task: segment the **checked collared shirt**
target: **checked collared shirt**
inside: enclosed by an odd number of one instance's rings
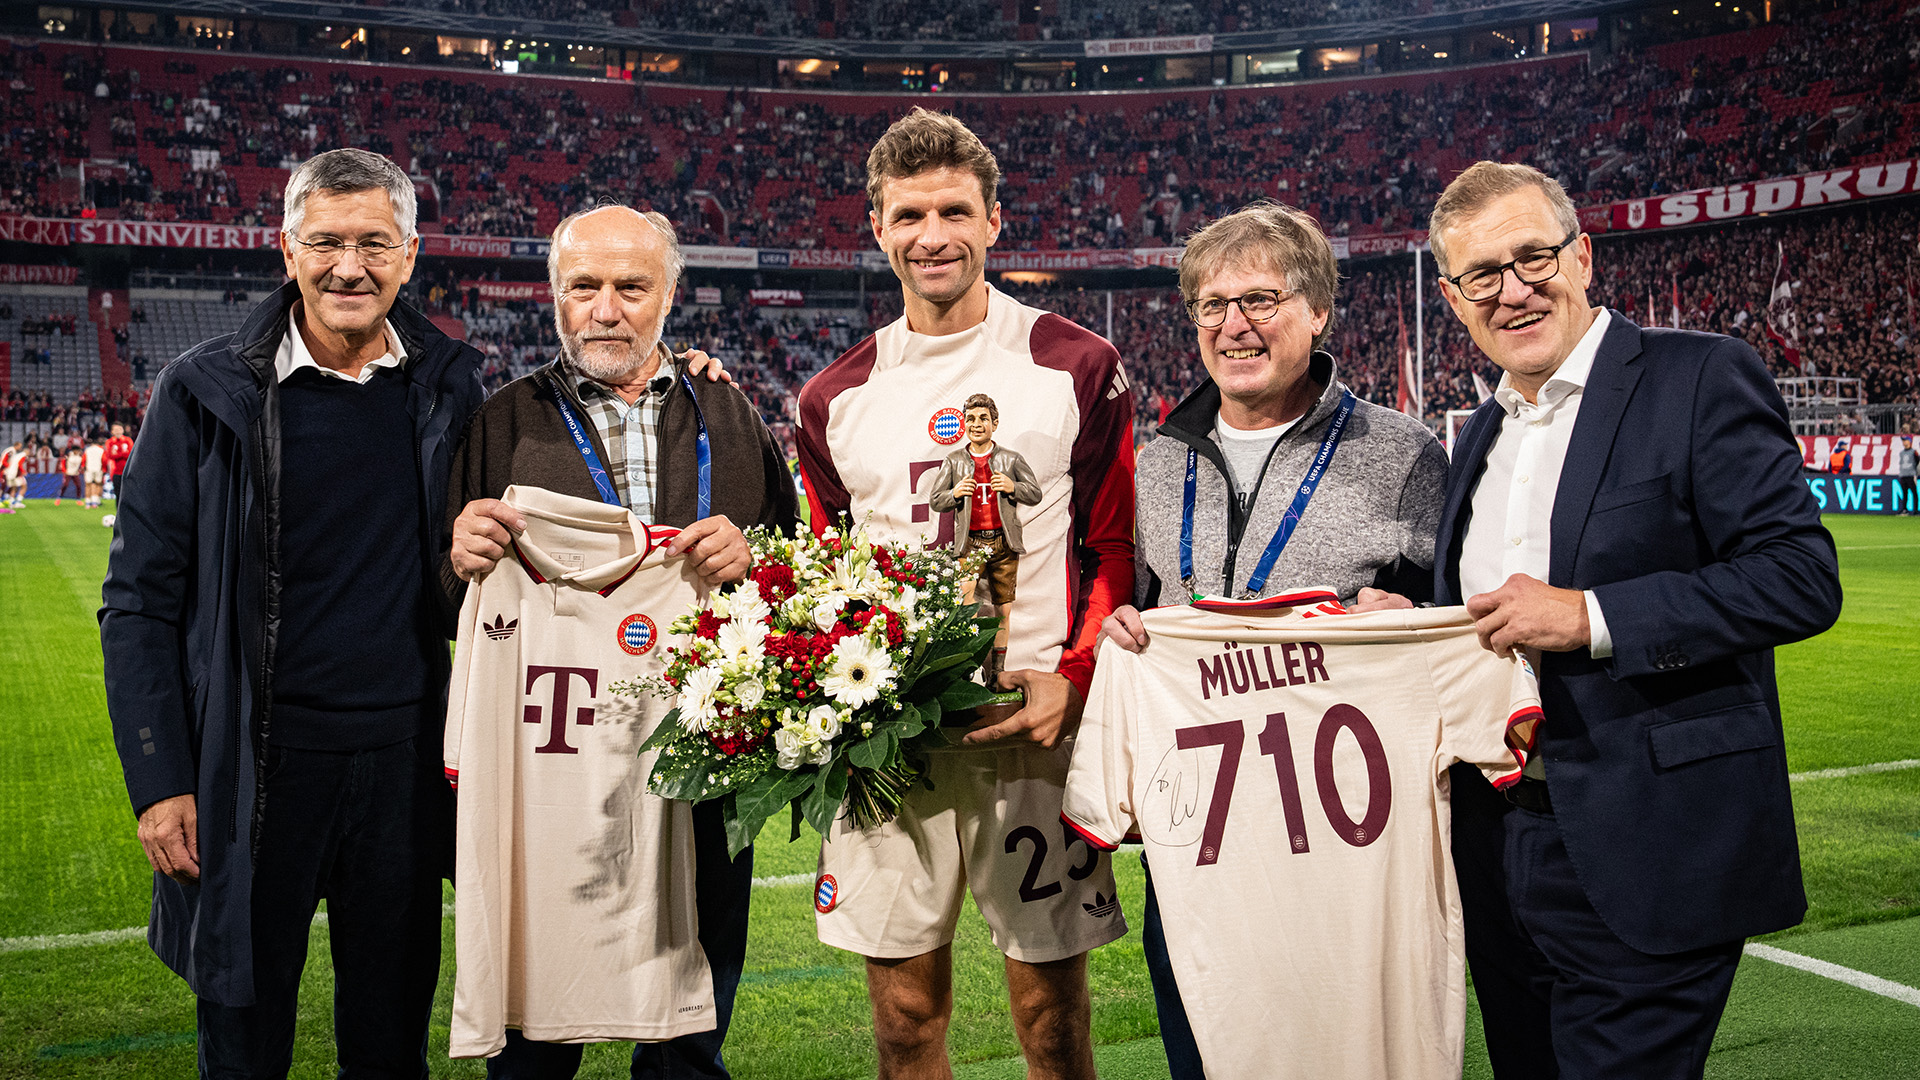
[[[675,359],[662,347],[659,369],[644,391],[630,406],[611,388],[569,368],[576,392],[596,428],[609,457],[604,465],[623,503],[642,521],[653,522],[653,492],[658,476],[658,434],[661,409],[679,374]]]

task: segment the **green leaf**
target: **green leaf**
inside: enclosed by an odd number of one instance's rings
[[[885,764],[891,743],[888,735],[883,731],[878,731],[873,735],[859,740],[853,743],[848,753],[848,760],[856,767],[868,769],[877,769]]]
[[[650,750],[662,749],[667,745],[684,735],[680,722],[680,709],[676,706],[665,715],[655,729],[642,744],[638,752],[644,753]]]
[[[754,842],[769,814],[741,813],[736,800],[729,798],[723,801],[723,819],[725,823],[730,857],[736,857]]]
[[[944,711],[962,711],[977,708],[990,702],[999,696],[999,692],[967,680],[957,683],[940,695],[939,702]]]
[[[704,757],[690,767],[662,756],[657,760],[649,780],[649,790],[658,797],[699,802],[711,797],[707,789],[713,766],[720,763]]]
[[[839,812],[845,784],[843,767],[839,794],[830,792],[825,782],[816,783],[800,802],[802,812],[808,823],[823,837],[830,835],[833,820]]]
[[[940,706],[936,703],[926,706],[908,704],[903,707],[900,720],[891,727],[897,737],[902,740],[910,739],[918,735],[928,727],[938,723]],[[928,716],[929,712],[933,713],[930,720]]]

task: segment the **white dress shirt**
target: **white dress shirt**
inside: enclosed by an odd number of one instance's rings
[[[276,381],[283,383],[296,371],[310,367],[334,378],[365,384],[380,368],[397,367],[405,361],[407,355],[400,337],[388,320],[383,322],[388,351],[382,356],[365,364],[357,377],[316,363],[299,330],[300,308],[297,304],[290,314],[288,329],[275,355]]]
[[[1463,597],[1494,591],[1516,572],[1546,581],[1549,575],[1552,512],[1564,461],[1592,364],[1611,319],[1609,311],[1602,309],[1580,341],[1530,403],[1512,384],[1511,375],[1503,375],[1493,397],[1506,414],[1487,456],[1485,468],[1472,494],[1471,513],[1462,542],[1459,583]],[[1611,637],[1595,594],[1589,589],[1583,593],[1590,629],[1590,652],[1596,659],[1612,656]]]

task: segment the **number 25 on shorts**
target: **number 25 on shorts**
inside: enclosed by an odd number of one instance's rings
[[[1314,739],[1314,775],[1316,792],[1322,809],[1335,834],[1351,846],[1364,847],[1378,839],[1388,821],[1391,805],[1391,784],[1384,746],[1371,722],[1356,706],[1337,703],[1324,714]],[[1220,745],[1223,750],[1201,838],[1198,867],[1218,863],[1245,737],[1242,720],[1175,729],[1176,743],[1181,750]],[[1309,853],[1302,801],[1285,712],[1268,713],[1266,727],[1257,738],[1260,754],[1273,758],[1292,855]],[[1369,786],[1366,813],[1358,823],[1347,816],[1336,783],[1333,765],[1334,742],[1342,728],[1354,734],[1366,766]]]

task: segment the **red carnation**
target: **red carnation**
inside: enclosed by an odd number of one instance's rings
[[[755,568],[749,576],[758,584],[762,598],[770,605],[779,605],[792,597],[797,592],[793,569],[789,566],[777,563],[768,563]]]
[[[717,630],[726,620],[717,619],[711,612],[701,611],[697,617],[696,637],[711,640],[717,638]]]
[[[765,736],[741,732],[726,732],[708,731],[708,739],[722,754],[730,757],[758,748],[765,740]]]

